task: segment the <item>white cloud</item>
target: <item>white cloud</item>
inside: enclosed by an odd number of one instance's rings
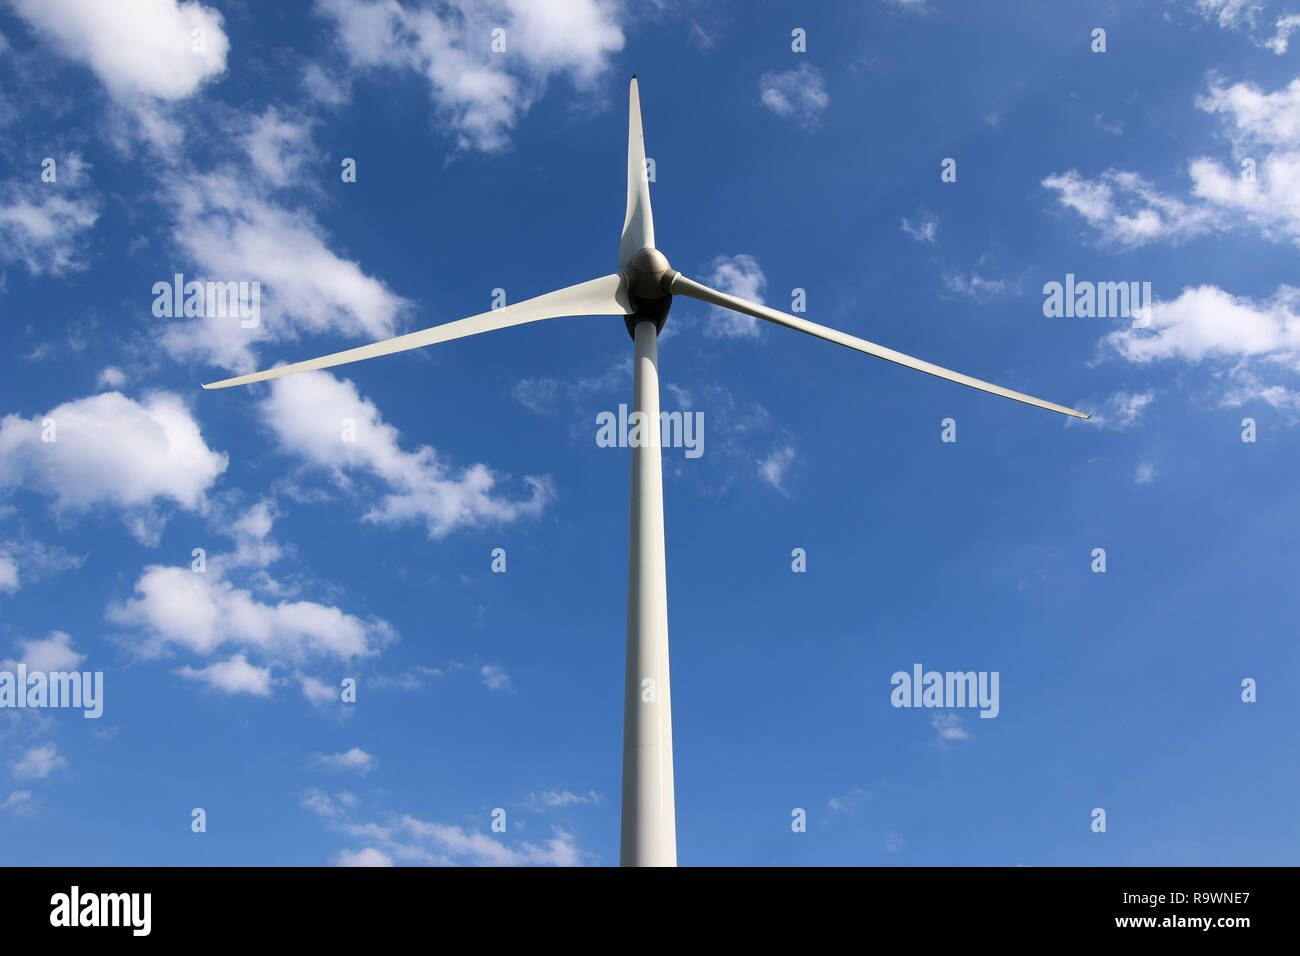
[[[148,638],[137,648],[145,655],[159,654],[169,645],[175,645],[205,656],[231,644],[263,654],[278,662],[297,662],[318,657],[347,661],[375,654],[396,635],[383,620],[365,621],[336,607],[305,601],[260,602],[250,591],[236,587],[222,576],[219,562],[212,562],[206,573],[196,573],[188,567],[148,566],[135,584],[135,597],[109,606],[106,617],[117,625],[139,628]]]
[[[918,222],[914,223],[906,217],[901,220],[902,230],[919,242],[932,243],[936,242],[939,223],[938,217],[927,213],[921,216]]]
[[[1145,461],[1139,464],[1135,472],[1134,480],[1137,485],[1151,484],[1157,475],[1156,465],[1153,462]]]
[[[174,0],[14,0],[14,7],[30,26],[52,39],[67,56],[86,63],[113,95],[124,98],[140,95],[166,100],[177,100],[189,96],[205,81],[224,72],[230,43],[223,31],[220,13],[195,1],[179,3]],[[201,48],[196,50],[195,31],[201,31]]]
[[[580,854],[573,836],[560,828],[552,827],[555,837],[540,846],[527,842],[510,846],[483,833],[467,833],[461,827],[421,821],[406,814],[391,831],[394,841],[399,838],[416,842],[402,844],[394,842],[394,846],[414,859],[432,863],[436,862],[494,866],[548,865],[559,866],[574,866],[580,863]]]
[[[964,728],[961,716],[954,713],[939,713],[932,716],[931,723],[941,741],[951,741],[968,739],[970,735]]]
[[[1092,416],[1087,420],[1067,419],[1067,423],[1076,426],[1124,430],[1136,424],[1141,415],[1154,399],[1154,389],[1139,393],[1121,391],[1115,392],[1100,402],[1085,400],[1078,406],[1089,411]]]
[[[1221,28],[1230,29],[1254,25],[1262,14],[1262,5],[1256,0],[1191,0],[1193,7],[1208,19],[1216,20]]]
[[[774,448],[769,455],[759,461],[758,468],[760,477],[774,488],[783,493],[787,492],[784,483],[786,475],[791,465],[796,462],[797,454],[794,448],[789,445],[782,445]]]
[[[109,366],[102,370],[97,378],[97,387],[112,390],[119,390],[127,381],[126,375],[118,368],[113,366]]]
[[[783,119],[791,119],[803,126],[811,126],[817,123],[830,101],[820,70],[806,62],[791,70],[764,72],[759,79],[760,99],[765,106]]]
[[[302,675],[299,680],[304,696],[313,704],[317,705],[331,703],[341,698],[341,691],[319,679],[308,675]]]
[[[253,696],[268,697],[271,693],[271,672],[269,668],[260,668],[250,664],[243,654],[236,654],[228,660],[214,663],[206,667],[197,669],[189,666],[182,667],[175,672],[180,676],[200,681],[215,689],[231,694],[245,693]]]
[[[399,3],[395,0],[316,0],[316,11],[333,22],[338,41],[353,67],[410,69],[426,78],[435,110],[457,136],[458,148],[498,151],[509,146],[511,129],[543,93],[548,79],[555,74],[567,75],[580,89],[590,86],[607,68],[611,55],[622,49],[625,40],[618,22],[621,6],[608,0],[453,0],[430,7]],[[506,53],[492,52],[493,28],[505,29]]]
[[[408,814],[389,816],[385,823],[357,820],[353,815],[360,801],[353,795],[345,792],[332,796],[315,787],[305,792],[301,804],[324,821],[326,825],[368,845],[358,853],[346,850],[335,859],[343,866],[345,860],[372,859],[371,865],[389,865],[395,861],[429,865],[521,866],[534,865],[572,866],[581,864],[583,855],[573,835],[558,827],[551,827],[555,837],[540,844],[526,842],[510,844],[492,835],[465,831],[462,827],[420,820]]]
[[[497,691],[508,690],[511,686],[510,678],[503,668],[495,665],[486,665],[481,668],[480,673],[482,681],[490,690]]]
[[[391,337],[409,303],[363,271],[358,262],[342,259],[327,248],[325,231],[308,215],[279,206],[263,198],[232,172],[171,178],[167,194],[174,205],[175,224],[171,234],[178,247],[195,263],[206,281],[260,283],[259,326],[247,330],[239,318],[168,319],[161,343],[168,353],[177,359],[195,359],[242,372],[255,370],[254,346],[270,341],[291,341],[304,332],[359,336],[371,341]]]
[[[362,776],[368,775],[377,765],[379,759],[355,746],[347,751],[334,754],[313,754],[311,764],[314,769],[332,772],[354,772]]]
[[[85,659],[85,655],[75,651],[71,645],[71,638],[67,633],[60,631],[53,631],[45,640],[30,640],[17,642],[22,654],[17,660],[7,660],[0,662],[0,670],[13,671],[19,662],[23,663],[29,671],[49,672],[74,670]]]
[[[99,218],[97,203],[85,191],[87,166],[76,153],[54,157],[56,181],[47,183],[39,180],[11,181],[0,185],[0,263],[11,262],[22,263],[33,276],[60,275],[86,268],[84,249],[86,234]]]
[[[1092,180],[1073,170],[1043,179],[1043,186],[1058,191],[1060,203],[1076,211],[1105,238],[1131,247],[1157,241],[1175,242],[1211,231],[1250,226],[1268,238],[1300,242],[1300,78],[1286,87],[1268,94],[1248,82],[1224,86],[1216,82],[1195,103],[1200,110],[1222,117],[1237,154],[1238,164],[1229,169],[1214,157],[1194,157],[1187,165],[1192,184],[1190,202],[1162,193],[1136,173],[1111,169]]]
[[[336,866],[347,867],[390,867],[394,865],[391,857],[374,848],[365,848],[359,851],[355,852],[345,850],[339,853],[335,860]]]
[[[1291,34],[1300,28],[1300,15],[1291,14],[1280,17],[1275,23],[1275,35],[1263,44],[1278,55],[1283,55],[1288,51]]]
[[[230,525],[230,532],[236,543],[235,554],[221,556],[217,563],[224,568],[243,567],[265,568],[281,556],[281,548],[269,538],[274,519],[272,502],[263,500],[248,509]]]
[[[85,562],[85,556],[77,557],[56,546],[51,546],[24,538],[0,542],[0,592],[14,593],[26,583],[37,580],[46,575],[80,567]]]
[[[520,519],[538,516],[555,495],[549,477],[525,477],[531,495],[515,501],[493,493],[498,477],[484,464],[473,464],[455,476],[431,446],[422,446],[413,452],[402,450],[398,430],[384,422],[375,404],[361,397],[352,381],[338,379],[325,372],[312,372],[272,381],[270,394],[259,410],[284,450],[303,457],[309,464],[330,470],[340,485],[349,486],[348,472],[371,476],[385,483],[391,490],[366,511],[365,520],[389,525],[422,520],[431,538],[439,538],[463,527],[501,526]],[[340,423],[348,419],[355,424],[355,441],[344,441]]]
[[[155,512],[160,499],[169,499],[182,509],[201,512],[206,506],[205,493],[227,466],[227,457],[208,448],[192,415],[178,396],[164,392],[150,395],[140,404],[114,391],[61,404],[44,415],[28,420],[12,414],[0,419],[0,491],[17,486],[54,495],[57,510],[82,511],[101,504],[123,508],[133,534],[144,543],[156,541],[163,522]],[[53,420],[53,441],[42,441],[42,434],[50,435],[44,419]]]
[[[10,793],[6,799],[0,805],[0,811],[11,811],[15,813],[22,813],[30,807],[32,798],[32,792],[27,790],[18,790]]]
[[[1264,358],[1300,370],[1300,288],[1281,286],[1269,300],[1257,301],[1245,296],[1235,296],[1215,286],[1186,287],[1173,301],[1157,301],[1152,307],[1149,327],[1135,326],[1114,331],[1104,341],[1130,362],[1146,363],[1158,360],[1181,359],[1191,363],[1212,359]]]
[[[1288,51],[1290,35],[1300,27],[1300,15],[1289,13],[1278,17],[1273,25],[1274,33],[1269,38],[1260,25],[1265,22],[1265,5],[1257,0],[1191,0],[1192,8],[1209,19],[1217,22],[1222,29],[1241,31],[1245,33],[1253,44],[1281,55]]]
[[[751,255],[739,254],[734,256],[719,256],[710,263],[705,280],[708,284],[726,293],[765,305],[762,295],[767,280],[756,259]],[[714,306],[710,311],[709,323],[705,328],[705,334],[716,337],[757,337],[759,333],[759,320],[751,316]]]
[[[989,278],[974,272],[968,275],[948,271],[943,276],[944,287],[950,292],[969,297],[981,302],[1009,295],[1019,291],[1020,281]]]
[[[855,787],[849,794],[842,796],[833,796],[829,798],[827,804],[832,813],[841,814],[850,814],[854,813],[859,802],[871,796],[870,792],[860,787]]]
[[[1300,146],[1300,78],[1292,80],[1288,86],[1267,94],[1251,83],[1238,83],[1225,87],[1217,82],[1212,85],[1207,93],[1197,99],[1196,104],[1199,109],[1212,114],[1218,114],[1231,122],[1230,135],[1239,145]]]
[[[1300,418],[1300,390],[1291,389],[1279,384],[1270,384],[1262,382],[1250,369],[1236,365],[1229,373],[1230,383],[1220,398],[1220,404],[1225,407],[1239,407],[1250,402],[1262,402],[1282,413],[1293,423]]]
[[[632,381],[632,359],[617,360],[602,373],[592,377],[578,379],[571,382],[548,377],[522,379],[514,388],[512,393],[517,401],[534,412],[542,413],[556,411],[588,395],[630,389]]]
[[[602,796],[593,790],[589,790],[586,794],[578,794],[568,791],[547,790],[539,793],[530,794],[524,804],[528,809],[536,811],[549,808],[564,808],[577,805],[589,805],[598,806],[602,801]]]
[[[1135,173],[1111,169],[1095,179],[1089,179],[1072,170],[1044,178],[1042,185],[1059,193],[1059,201],[1078,213],[1107,239],[1125,245],[1136,246],[1158,240],[1176,241],[1203,233],[1214,226],[1213,216],[1206,209],[1190,206],[1175,198],[1161,193]]]
[[[49,743],[28,748],[18,760],[11,765],[12,772],[20,779],[31,779],[44,780],[52,773],[67,766],[67,759],[58,753],[56,745]]]
[[[332,76],[317,64],[308,64],[304,70],[302,78],[302,85],[307,94],[315,101],[331,106],[339,106],[347,102],[350,96],[349,84],[345,79]]]
[[[311,120],[299,118],[284,118],[274,106],[270,106],[262,114],[252,117],[249,131],[241,137],[241,142],[254,167],[265,180],[276,187],[288,186],[298,175],[301,167],[313,150],[311,139]]]

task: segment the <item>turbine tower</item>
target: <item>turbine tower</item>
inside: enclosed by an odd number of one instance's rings
[[[634,343],[634,414],[639,413],[644,441],[632,447],[620,859],[622,865],[674,866],[676,855],[673,767],[657,340],[675,295],[683,295],[751,316],[976,389],[1074,417],[1089,418],[1084,413],[934,365],[865,340],[708,287],[677,272],[655,245],[637,77],[631,79],[627,165],[627,202],[617,272],[478,315],[368,345],[202,386],[209,390],[247,384],[344,364],[541,320],[570,316],[623,316]]]

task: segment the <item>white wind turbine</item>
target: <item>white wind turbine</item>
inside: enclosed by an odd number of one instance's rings
[[[1081,412],[940,367],[868,341],[704,286],[672,269],[655,244],[637,79],[631,79],[627,174],[627,201],[617,272],[485,313],[368,345],[203,386],[212,389],[241,385],[362,360],[536,321],[567,316],[623,316],[634,341],[634,413],[641,413],[646,443],[632,447],[628,599],[620,857],[621,865],[676,865],[676,849],[660,427],[657,339],[675,294],[684,295],[786,327],[938,377],[1069,416],[1089,418]]]

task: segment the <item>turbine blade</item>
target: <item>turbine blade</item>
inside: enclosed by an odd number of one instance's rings
[[[296,363],[203,385],[203,389],[217,389],[257,382],[376,357],[518,325],[557,317],[591,315],[626,315],[632,312],[622,275],[613,274],[529,299],[488,312],[371,344]]]
[[[752,316],[951,381],[1010,399],[1070,416],[1087,419],[1090,415],[953,371],[839,331],[825,327],[738,297],[719,292],[679,274],[673,280],[671,291]]]
[[[638,83],[635,74],[631,81],[630,92],[627,181],[627,201],[625,219],[619,250],[619,268],[623,269],[633,254],[643,247],[654,247],[654,232],[647,172]]]

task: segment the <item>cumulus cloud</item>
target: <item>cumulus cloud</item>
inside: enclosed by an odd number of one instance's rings
[[[0,670],[13,672],[20,661],[30,671],[50,672],[55,671],[73,671],[85,659],[85,655],[74,650],[71,645],[71,638],[66,632],[54,631],[44,640],[21,640],[17,642],[20,651],[20,657],[16,659],[0,661]]]
[[[120,390],[127,380],[126,375],[118,368],[114,366],[109,366],[102,370],[96,380],[97,387],[110,390]]]
[[[503,668],[495,665],[484,665],[480,671],[480,677],[485,686],[494,691],[502,691],[510,689],[511,685],[510,678]]]
[[[157,148],[172,148],[180,141],[180,129],[167,118],[167,107],[194,94],[202,84],[224,73],[230,45],[220,12],[191,0],[14,0],[15,11],[38,33],[69,58],[88,67],[118,104],[136,118],[144,134]]]
[[[1178,358],[1194,364],[1208,359],[1265,358],[1300,370],[1300,288],[1281,286],[1270,299],[1262,301],[1231,294],[1215,286],[1204,285],[1185,288],[1175,300],[1154,302],[1149,325],[1125,328],[1109,333],[1105,342],[1130,362],[1145,363]]]
[[[105,618],[118,625],[138,631],[135,649],[146,658],[179,649],[206,656],[234,649],[240,652],[226,662],[198,671],[187,668],[180,673],[229,692],[270,693],[270,668],[250,665],[244,655],[251,654],[261,663],[293,669],[306,697],[315,703],[336,694],[331,688],[299,670],[308,662],[326,660],[350,662],[376,655],[397,636],[391,626],[380,618],[364,620],[335,606],[304,600],[275,599],[287,590],[264,570],[281,555],[280,549],[270,537],[272,515],[268,502],[259,502],[234,521],[229,533],[236,541],[235,552],[209,556],[203,571],[184,567],[153,565],[145,568],[136,582],[132,598],[109,604]],[[241,572],[252,578],[253,587],[238,587],[232,578]]]
[[[224,72],[230,43],[223,31],[220,13],[195,1],[178,3],[174,0],[13,0],[16,11],[32,27],[53,41],[68,57],[86,63],[108,90],[123,97],[141,94],[163,100],[177,100],[190,96],[203,82]]]
[[[52,183],[29,177],[0,184],[0,263],[20,263],[34,276],[64,274],[86,268],[85,247],[86,235],[99,218],[98,204],[88,191],[87,171],[89,167],[76,152],[49,158],[56,160],[52,170],[56,178]]]
[[[30,747],[22,753],[18,760],[11,764],[11,769],[16,778],[23,779],[43,780],[56,771],[67,766],[68,760],[58,753],[57,746],[51,743]]]
[[[1075,170],[1046,177],[1042,182],[1043,186],[1057,191],[1060,202],[1080,215],[1105,238],[1123,245],[1136,246],[1158,240],[1177,241],[1201,234],[1212,228],[1216,222],[1209,211],[1191,206],[1158,190],[1136,173],[1111,169],[1095,178],[1087,178]]]
[[[134,537],[146,543],[156,542],[164,520],[157,513],[159,502],[166,500],[185,510],[202,511],[206,505],[206,492],[227,466],[227,457],[208,448],[197,424],[181,398],[168,392],[154,393],[138,403],[115,391],[61,404],[44,415],[27,420],[13,414],[0,419],[0,492],[17,487],[52,495],[59,511],[82,511],[102,505],[123,509]]]
[[[1300,243],[1300,78],[1269,94],[1248,82],[1226,86],[1216,81],[1196,102],[1197,108],[1220,117],[1236,151],[1238,164],[1230,168],[1214,157],[1192,157],[1187,166],[1193,189],[1187,201],[1161,191],[1135,172],[1111,169],[1091,179],[1074,170],[1044,178],[1042,185],[1057,192],[1060,203],[1078,213],[1106,239],[1131,247],[1159,241],[1177,242],[1206,232],[1255,227],[1265,238]]]
[[[357,814],[361,801],[350,793],[329,794],[317,788],[311,788],[303,796],[301,805],[317,816],[331,829],[363,845],[359,851],[345,850],[334,859],[342,865],[353,859],[376,861],[369,865],[389,865],[394,862],[423,865],[524,866],[572,866],[581,864],[585,855],[573,835],[558,827],[552,827],[553,838],[542,842],[507,842],[505,837],[470,831],[459,826],[421,820],[408,814],[388,814],[378,820],[359,818]]]
[[[304,118],[285,116],[272,105],[262,113],[250,118],[248,131],[242,135],[241,142],[254,168],[267,182],[276,187],[283,187],[292,183],[313,151],[311,139],[311,121]]]
[[[384,422],[375,404],[361,396],[351,381],[338,379],[325,372],[312,372],[272,381],[270,395],[259,408],[263,419],[274,433],[282,449],[303,458],[309,465],[329,470],[341,486],[349,487],[353,474],[380,481],[390,489],[365,513],[365,520],[385,524],[423,521],[431,538],[439,538],[464,527],[501,526],[523,518],[537,517],[554,496],[549,476],[524,478],[530,495],[516,500],[493,492],[499,478],[484,464],[473,464],[455,474],[432,447],[422,446],[413,452],[402,449],[398,430]],[[345,441],[340,425],[346,420],[354,424],[354,440]]]
[[[762,296],[767,280],[757,260],[751,255],[740,254],[732,256],[720,256],[713,260],[707,268],[706,283],[724,292],[759,303],[765,304]],[[751,316],[714,306],[710,310],[709,321],[705,328],[706,335],[717,337],[757,337],[759,333],[759,320]]]
[[[333,702],[340,699],[340,690],[315,677],[308,675],[302,675],[299,679],[304,697],[314,705],[321,705]]]
[[[240,372],[253,371],[256,366],[254,348],[269,341],[291,341],[303,333],[334,333],[373,341],[393,336],[408,302],[388,289],[384,283],[366,274],[358,262],[345,260],[328,249],[326,232],[307,214],[288,210],[265,198],[230,171],[170,179],[166,193],[175,208],[172,237],[178,247],[197,267],[206,281],[261,283],[258,326],[244,329],[240,318],[169,318],[162,340],[163,347],[176,359],[195,359]]]
[[[820,70],[806,62],[791,70],[763,72],[759,80],[760,97],[762,104],[781,118],[791,120],[802,126],[814,126],[830,102]]]
[[[970,735],[963,725],[963,721],[960,715],[952,713],[939,713],[932,716],[931,723],[941,742],[948,742],[969,739]]]
[[[279,661],[300,662],[314,657],[347,661],[373,655],[394,637],[390,625],[379,619],[365,621],[336,607],[308,601],[263,602],[247,589],[235,587],[213,564],[206,573],[196,573],[188,567],[148,566],[136,582],[132,599],[109,605],[107,619],[121,626],[141,629],[146,638],[138,647],[145,655],[156,655],[171,645],[207,656],[228,645],[236,645]],[[230,673],[247,676],[247,669],[238,664]]]
[[[332,772],[353,772],[363,776],[371,772],[377,765],[379,759],[356,746],[347,751],[334,754],[314,754],[311,759],[311,765],[314,769]]]
[[[391,857],[374,848],[367,848],[354,852],[346,850],[340,852],[335,859],[336,865],[342,867],[390,867],[394,865]]]
[[[450,0],[431,7],[389,0],[316,0],[316,12],[333,23],[339,44],[354,69],[410,69],[426,78],[435,112],[456,136],[458,148],[493,152],[508,148],[513,127],[545,90],[549,77],[563,74],[580,88],[590,86],[607,69],[611,55],[622,49],[625,40],[618,22],[621,7],[611,0]],[[505,54],[492,51],[493,29],[504,29]]]
[[[260,668],[250,664],[244,654],[236,654],[228,660],[214,663],[204,668],[182,667],[175,672],[180,676],[205,683],[214,689],[230,694],[242,693],[260,697],[268,697],[271,693],[271,672],[269,668]]]

